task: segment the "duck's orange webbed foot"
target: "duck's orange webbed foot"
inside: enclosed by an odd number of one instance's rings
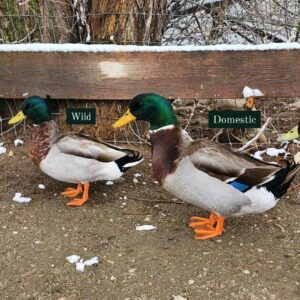
[[[82,205],[88,200],[89,196],[88,194],[89,190],[89,183],[85,183],[84,185],[84,189],[83,193],[82,198],[76,198],[66,204],[69,206],[80,206]]]
[[[210,218],[208,219],[203,218],[199,217],[191,217],[190,227],[194,228],[194,232],[196,233],[194,238],[197,239],[209,239],[218,236],[222,234],[224,230],[224,217],[211,213]],[[214,228],[214,226],[216,222],[216,226]]]
[[[212,213],[211,212],[210,218],[205,218],[196,216],[192,216],[190,219],[189,227],[193,228],[197,228],[204,225],[209,225],[214,226],[218,218],[216,214]]]
[[[64,192],[61,193],[61,195],[73,198],[80,194],[83,190],[82,189],[82,184],[79,183],[76,189],[71,188],[67,188]]]

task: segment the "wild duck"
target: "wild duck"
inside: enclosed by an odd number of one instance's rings
[[[80,206],[88,200],[89,196],[89,183],[100,180],[114,180],[120,178],[127,170],[141,162],[144,158],[136,151],[118,147],[105,143],[84,135],[74,133],[64,134],[59,134],[57,125],[53,119],[49,106],[45,100],[37,96],[33,96],[26,99],[22,102],[20,112],[8,122],[11,124],[21,121],[27,117],[33,121],[32,132],[32,138],[29,150],[29,155],[32,160],[44,173],[53,178],[60,181],[77,184],[77,188],[68,188],[61,194],[74,199],[66,204],[70,206]],[[82,198],[74,198],[81,194]]]

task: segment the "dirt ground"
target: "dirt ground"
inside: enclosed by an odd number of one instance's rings
[[[167,194],[154,182],[147,147],[141,149],[146,155],[145,161],[135,169],[130,171],[120,180],[111,185],[102,182],[92,183],[90,199],[83,207],[71,208],[66,206],[67,199],[59,195],[68,185],[49,178],[33,165],[27,154],[28,139],[24,146],[4,145],[15,153],[12,158],[5,154],[0,156],[0,244],[0,291],[1,299],[58,299],[62,300],[81,299],[138,300],[163,299],[272,299],[285,300],[300,299],[300,208],[299,191],[290,191],[273,210],[263,214],[236,218],[228,218],[225,222],[226,231],[221,237],[206,241],[193,240],[193,232],[187,226],[189,217],[193,215],[207,215],[209,213],[191,205],[176,203],[171,195]],[[89,266],[81,273],[75,270],[75,266],[67,261],[66,257],[76,253],[86,260],[97,255],[100,261],[98,265]],[[18,204],[12,200],[17,191],[33,200],[27,204]],[[157,231],[139,232],[134,227],[142,224],[150,224],[157,227]],[[137,183],[132,182],[137,172],[141,173]],[[38,188],[40,182],[46,186],[45,191]]]

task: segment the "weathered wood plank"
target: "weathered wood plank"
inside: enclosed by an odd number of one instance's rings
[[[171,98],[179,96],[184,99],[189,98],[240,98],[242,90],[245,85],[258,88],[268,97],[291,97],[300,96],[300,50],[279,50],[275,51],[238,51],[208,52],[204,51],[194,52],[121,52],[105,53],[23,52],[0,52],[0,98],[24,98],[24,95],[39,95],[44,96],[48,94],[54,99],[130,99],[135,95],[142,92],[156,92]]]

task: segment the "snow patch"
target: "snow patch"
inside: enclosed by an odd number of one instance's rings
[[[263,96],[264,94],[258,89],[252,89],[247,86],[245,86],[243,90],[243,97],[246,99],[251,96],[256,97]]]
[[[6,150],[7,151],[5,147],[3,147],[3,144],[5,143],[0,143],[0,155],[4,154],[5,152],[6,154]]]
[[[276,157],[280,154],[284,154],[286,153],[285,149],[269,148],[268,147],[265,151],[265,152],[268,156],[273,157],[275,156]]]
[[[262,160],[264,159],[261,157],[261,154],[263,154],[263,151],[256,151],[255,153],[250,156],[254,157],[255,159]]]
[[[72,264],[78,262],[80,260],[80,256],[76,255],[71,255],[65,258],[69,261],[68,262]]]
[[[185,298],[180,295],[173,295],[173,300],[187,300],[187,298]]]
[[[209,4],[213,4],[217,2],[220,2],[220,0],[204,0],[202,4],[202,5]]]
[[[38,187],[40,189],[45,189],[45,185],[41,184],[39,184]]]
[[[99,262],[99,260],[97,256],[93,257],[89,259],[84,261],[84,265],[87,266],[92,266],[90,265],[98,264]]]
[[[98,256],[93,257],[87,260],[81,259],[79,255],[73,255],[66,257],[69,263],[74,264],[75,264],[75,267],[76,271],[81,272],[83,272],[85,267],[86,266],[90,266],[96,264],[100,263],[99,262]]]
[[[14,143],[15,146],[22,145],[24,144],[24,141],[20,139],[16,139],[15,138]]]
[[[76,262],[75,266],[76,270],[76,271],[81,272],[85,271],[84,270],[85,265],[84,264],[84,260],[82,259],[81,258],[79,262]]]
[[[13,201],[21,203],[27,203],[31,201],[31,198],[27,197],[22,197],[22,194],[18,192],[16,193],[15,194],[15,195],[13,199]]]
[[[21,44],[0,44],[0,52],[171,52],[182,51],[186,52],[195,51],[257,51],[280,50],[289,50],[300,49],[300,44],[295,42],[291,43],[275,43],[252,45],[236,44],[232,45],[228,44],[222,44],[206,46],[196,46],[192,45],[180,46],[147,46],[125,45],[102,45],[72,44],[68,43],[60,44],[43,43]]]
[[[108,181],[107,180],[106,185],[113,185],[113,181]]]
[[[139,231],[146,231],[157,230],[157,227],[156,227],[152,225],[139,225],[141,226],[136,226],[136,230]]]
[[[257,159],[262,160],[264,159],[260,156],[263,154],[265,154],[271,157],[276,157],[281,154],[286,154],[286,150],[283,148],[278,149],[276,148],[268,148],[266,149],[261,151],[257,151],[253,154],[251,154],[251,156]]]

